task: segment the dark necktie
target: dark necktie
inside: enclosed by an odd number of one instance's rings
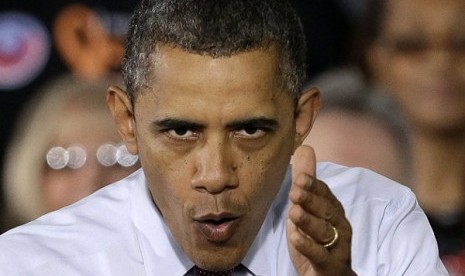
[[[225,271],[215,272],[207,271],[195,266],[194,269],[194,276],[232,276],[233,269]]]

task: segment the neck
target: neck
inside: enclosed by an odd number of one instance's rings
[[[457,212],[465,209],[465,130],[459,133],[449,134],[426,133],[419,131],[414,131],[413,138],[413,171],[414,175],[413,182],[413,189],[417,196],[420,204],[427,213],[434,215]]]

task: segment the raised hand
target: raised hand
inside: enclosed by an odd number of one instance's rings
[[[292,187],[289,195],[291,203],[288,215],[287,226],[287,237],[291,258],[299,276],[322,275],[355,275],[351,268],[351,227],[345,216],[343,206],[332,193],[326,184],[316,178],[315,172],[316,162],[313,149],[308,146],[300,146],[295,152],[293,157],[292,176]]]

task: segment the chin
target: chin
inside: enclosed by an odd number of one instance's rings
[[[243,248],[233,248],[226,246],[221,246],[213,247],[207,250],[202,250],[199,252],[194,252],[194,256],[190,256],[193,262],[198,266],[203,269],[211,271],[223,271],[227,270],[232,269],[241,263],[247,252],[247,249],[242,247],[245,245],[239,245]]]

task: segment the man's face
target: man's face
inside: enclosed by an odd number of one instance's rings
[[[230,269],[242,261],[260,228],[270,206],[279,189],[296,142],[300,142],[300,135],[296,135],[296,121],[294,115],[294,103],[290,95],[281,89],[276,76],[276,59],[273,51],[258,50],[221,58],[216,58],[188,53],[179,49],[165,46],[159,49],[148,89],[137,96],[134,108],[136,149],[139,154],[153,199],[176,240],[192,261],[204,269],[215,270]]]

